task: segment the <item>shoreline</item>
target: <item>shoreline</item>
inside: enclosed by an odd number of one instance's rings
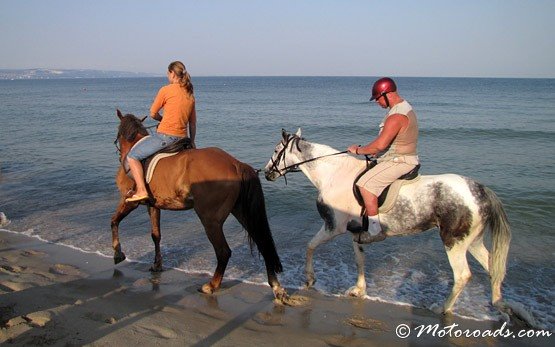
[[[197,346],[262,344],[271,346],[294,345],[323,346],[363,346],[496,345],[500,346],[549,345],[550,338],[525,338],[436,336],[429,334],[417,335],[418,326],[438,326],[440,330],[456,323],[456,329],[474,331],[519,330],[501,322],[471,320],[452,315],[437,315],[428,310],[354,298],[325,296],[314,290],[298,290],[287,288],[289,294],[304,299],[306,303],[296,307],[275,305],[271,288],[223,278],[222,289],[213,295],[200,294],[197,289],[210,278],[170,269],[160,273],[150,273],[148,264],[129,262],[114,265],[113,260],[95,253],[86,253],[70,247],[44,242],[36,238],[0,229],[0,343],[17,346],[46,344],[65,345],[114,345],[123,341],[127,344],[148,345],[156,344]],[[402,339],[396,335],[396,327],[404,323],[413,331],[408,338]]]

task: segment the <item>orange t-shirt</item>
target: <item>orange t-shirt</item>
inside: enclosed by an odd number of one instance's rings
[[[163,117],[158,127],[157,131],[164,134],[182,137],[188,136],[188,125],[190,118],[194,112],[195,104],[194,96],[188,94],[187,91],[178,84],[169,84],[160,89],[151,107],[150,111],[151,115],[155,115],[160,109],[164,108]]]

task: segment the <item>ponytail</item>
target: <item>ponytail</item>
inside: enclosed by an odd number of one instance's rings
[[[193,96],[194,91],[193,90],[193,85],[191,79],[191,77],[187,71],[183,63],[179,61],[175,61],[171,63],[170,63],[168,67],[168,71],[173,71],[180,79],[180,86],[186,90],[189,95]]]
[[[185,70],[182,77],[181,76],[180,86],[186,90],[191,96],[194,94],[193,85],[191,79],[190,74]]]

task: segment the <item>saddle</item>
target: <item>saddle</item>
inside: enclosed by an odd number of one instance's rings
[[[416,167],[409,172],[401,176],[391,184],[385,188],[378,198],[379,213],[386,213],[392,208],[398,195],[401,186],[415,182],[419,177],[418,173],[421,166],[419,163]],[[361,216],[365,215],[365,211],[364,202],[359,188],[356,184],[361,177],[378,163],[375,161],[367,161],[367,166],[356,178],[353,183],[353,193],[357,201],[361,207]]]
[[[152,178],[155,169],[157,164],[161,159],[175,155],[183,151],[188,150],[193,148],[190,138],[184,138],[179,140],[173,144],[168,146],[148,157],[142,161],[143,167],[145,174],[145,179],[148,184]]]

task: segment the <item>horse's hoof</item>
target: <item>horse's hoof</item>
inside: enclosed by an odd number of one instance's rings
[[[353,287],[352,287],[346,291],[346,295],[348,296],[360,298],[365,296],[366,294],[366,290],[355,286]]]
[[[285,288],[278,286],[272,288],[274,294],[274,298],[273,302],[277,305],[296,306],[301,306],[305,305],[310,301],[307,297],[295,295],[290,297]]]
[[[275,300],[279,301],[281,303],[285,303],[283,302],[289,298],[288,292],[287,294],[286,290],[283,287],[279,286],[278,287],[274,287],[273,290]]]
[[[213,294],[215,290],[209,283],[208,284],[204,284],[201,288],[198,289],[199,292],[206,294]]]
[[[156,262],[155,260],[149,270],[151,272],[158,273],[156,272],[161,272],[163,271],[162,260],[157,260]]]
[[[283,305],[295,307],[306,306],[310,301],[308,297],[298,295],[294,295],[290,296],[283,287],[277,287],[273,289],[275,298],[274,300],[274,304],[279,305]]]
[[[125,260],[126,258],[125,254],[122,252],[119,253],[114,255],[114,264],[117,264]]]
[[[429,310],[438,315],[443,315],[444,312],[443,307],[441,304],[437,303],[432,303],[428,308]]]
[[[448,316],[446,317],[452,316],[452,310],[447,310],[446,312],[445,309],[442,313],[443,316]]]
[[[315,285],[316,281],[314,278],[310,277],[306,280],[305,285],[307,289],[309,289]]]

